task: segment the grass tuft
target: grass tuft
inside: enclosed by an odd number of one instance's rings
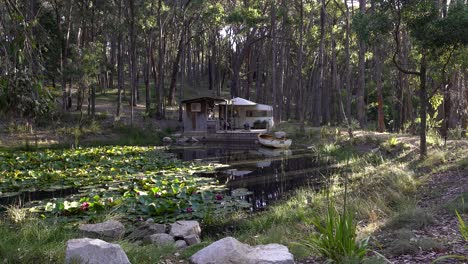
[[[425,209],[413,206],[410,207],[405,209],[394,216],[389,222],[387,226],[394,229],[408,228],[415,229],[421,229],[429,225],[434,221],[432,213]]]
[[[7,219],[11,222],[15,223],[16,224],[24,222],[27,219],[28,215],[28,211],[25,209],[18,206],[12,205],[8,206],[3,208],[7,209],[5,211],[6,219]]]

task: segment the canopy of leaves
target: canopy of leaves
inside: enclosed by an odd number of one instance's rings
[[[468,6],[462,1],[454,1],[449,9],[446,17],[439,17],[438,10],[433,1],[427,0],[421,0],[419,1],[406,1],[402,7],[403,12],[402,16],[403,20],[407,23],[411,34],[422,47],[431,49],[432,48],[440,48],[448,45],[461,44],[466,45],[468,42]]]

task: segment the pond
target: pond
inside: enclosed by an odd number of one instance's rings
[[[156,221],[165,222],[181,219],[199,219],[211,214],[221,215],[241,209],[261,210],[270,204],[284,197],[294,189],[304,186],[315,189],[322,189],[323,182],[333,169],[307,149],[294,148],[289,150],[276,150],[264,148],[257,145],[229,144],[225,145],[200,145],[164,147],[129,147],[109,146],[104,147],[37,151],[33,152],[5,152],[0,154],[0,205],[18,205],[28,207],[35,212],[66,216],[85,216],[108,210],[116,211],[132,218],[152,216]]]
[[[302,148],[294,148],[285,150],[265,148],[255,144],[196,144],[198,145],[176,146],[171,148],[170,152],[175,153],[178,158],[187,161],[194,161],[218,163],[229,165],[226,167],[220,168],[209,174],[204,173],[203,176],[208,176],[216,178],[221,184],[225,184],[231,192],[241,188],[253,193],[245,197],[252,206],[252,210],[259,210],[264,209],[267,205],[284,197],[297,188],[307,186],[308,188],[319,189],[321,188],[325,179],[333,170],[332,166],[328,166],[327,163],[321,160],[314,154],[310,150]]]

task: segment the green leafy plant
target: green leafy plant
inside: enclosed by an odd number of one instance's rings
[[[459,224],[458,224],[460,232],[465,241],[467,241],[468,243],[468,226],[462,218],[460,214],[459,214],[457,210],[456,213],[458,220]]]
[[[389,146],[394,147],[398,144],[398,139],[394,136],[393,136],[389,138],[387,142]]]
[[[311,237],[305,244],[333,262],[340,263],[359,262],[363,259],[367,252],[368,238],[361,240],[357,240],[356,230],[357,224],[352,213],[346,210],[341,213],[337,210],[333,202],[330,201],[325,219],[321,219],[317,217],[311,221],[317,232],[311,235]]]

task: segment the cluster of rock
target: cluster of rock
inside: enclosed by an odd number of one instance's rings
[[[77,239],[72,239],[67,242],[66,257],[66,263],[85,263],[92,264],[97,263],[124,264],[130,263],[125,253],[119,245],[110,243],[109,242],[125,238],[138,244],[152,244],[156,246],[162,246],[173,245],[179,249],[183,249],[188,246],[200,243],[201,228],[197,221],[178,221],[170,225],[158,224],[149,219],[127,235],[123,224],[117,221],[112,220],[96,224],[85,224],[79,226],[79,230],[85,238]],[[231,237],[228,237],[217,241],[194,254],[190,260],[194,264],[219,263],[242,264],[293,264],[294,260],[292,255],[285,246],[277,244],[264,245],[253,247],[242,243]]]
[[[126,263],[130,263],[126,255],[120,246],[116,244],[108,243],[109,242],[125,238],[137,244],[151,244],[159,246],[175,245],[176,248],[182,249],[195,244],[200,243],[201,228],[197,221],[178,221],[168,226],[164,224],[154,223],[153,219],[149,219],[138,227],[125,237],[126,230],[123,224],[115,220],[111,220],[95,224],[86,224],[80,225],[78,229],[84,238],[80,239],[72,239],[67,242],[66,263],[113,263],[117,264]]]

